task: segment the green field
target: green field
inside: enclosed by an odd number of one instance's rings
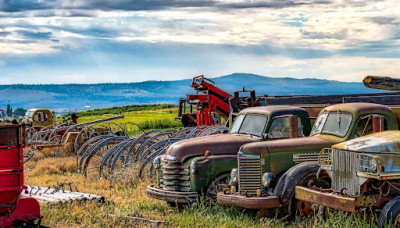
[[[122,119],[113,120],[112,122],[119,123],[123,123],[130,122],[135,123],[139,125],[145,129],[163,129],[176,128],[180,128],[183,126],[179,120],[175,120],[175,118],[178,114],[178,108],[174,107],[172,108],[165,108],[153,110],[134,111],[130,111],[121,113],[125,117]],[[81,115],[78,119],[78,123],[83,123],[96,120],[107,118],[119,115],[121,114],[100,114],[96,113],[96,115]]]
[[[83,192],[103,195],[108,200],[103,204],[98,204],[94,202],[80,203],[76,202],[57,205],[41,204],[44,225],[54,227],[148,227],[150,224],[133,220],[127,217],[130,216],[163,221],[161,227],[339,227],[375,227],[375,224],[361,215],[357,215],[334,212],[328,213],[326,220],[319,216],[304,218],[298,217],[294,220],[289,220],[283,217],[264,217],[257,217],[255,211],[248,211],[236,208],[219,206],[209,206],[200,201],[196,204],[182,209],[169,207],[165,202],[149,198],[145,192],[146,186],[154,181],[149,179],[139,179],[131,172],[127,172],[128,181],[120,182],[115,182],[108,180],[88,180],[77,172],[75,157],[44,157],[39,156],[26,164],[26,184],[42,186],[52,186],[60,182],[72,182]],[[177,111],[177,107],[154,110],[130,111],[124,113],[125,118],[115,121],[119,123],[134,122],[144,126],[147,124],[148,128],[162,128],[181,127],[180,122],[174,121]],[[82,115],[79,119],[79,123],[110,117],[116,114],[100,114],[96,115]],[[168,123],[165,127],[162,123]]]

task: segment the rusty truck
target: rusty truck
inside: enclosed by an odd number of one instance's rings
[[[230,175],[229,173],[232,168],[236,166],[236,153],[243,144],[266,140],[273,140],[292,137],[303,137],[308,136],[311,129],[309,114],[305,109],[294,106],[266,106],[248,108],[241,111],[236,118],[228,134],[210,136],[193,139],[185,140],[175,143],[168,148],[166,154],[155,158],[153,164],[156,170],[157,176],[157,186],[151,185],[147,187],[147,194],[151,197],[166,201],[171,204],[186,204],[195,202],[203,192],[207,202],[215,202],[217,193],[220,189],[220,184],[228,184]],[[293,133],[293,128],[297,131]]]
[[[201,194],[208,195],[207,199],[215,200],[215,194],[220,188],[221,184],[228,182],[230,169],[236,166],[237,161],[236,156],[238,149],[244,144],[253,142],[273,139],[276,140],[277,131],[271,135],[267,135],[272,125],[273,119],[278,117],[273,115],[267,120],[267,124],[260,136],[240,134],[229,135],[225,136],[215,136],[204,138],[183,141],[171,145],[167,150],[165,155],[158,157],[154,160],[153,165],[156,169],[158,182],[156,186],[148,186],[147,190],[147,194],[151,197],[169,202],[173,204],[194,202]],[[268,96],[266,100],[266,105],[293,105],[306,107],[308,112],[313,113],[309,115],[315,117],[323,107],[333,104],[345,102],[358,102],[373,101],[378,103],[391,104],[392,101],[400,103],[400,93],[378,93],[376,94],[327,95],[319,96]],[[277,116],[293,115],[293,113],[287,113],[282,112]],[[265,109],[265,113],[270,107],[264,107],[257,110]],[[206,171],[189,171],[194,170],[208,170]],[[205,155],[212,155],[207,158]],[[214,188],[218,185],[218,189]]]
[[[320,180],[330,181],[330,188],[323,188],[317,184],[311,182],[306,186],[297,186],[295,192],[295,197],[297,201],[302,202],[303,206],[306,210],[303,214],[312,214],[314,210],[330,208],[351,212],[360,213],[373,211],[379,213],[378,226],[383,227],[390,224],[398,227],[400,223],[400,155],[399,151],[400,145],[400,131],[391,131],[379,132],[385,129],[386,120],[381,121],[376,117],[374,131],[379,133],[377,133],[355,139],[326,148],[320,152],[319,167],[316,177]],[[386,77],[367,76],[363,81],[368,87],[391,90],[400,90],[400,80]]]
[[[311,180],[322,187],[328,187],[330,183],[315,178],[319,167],[315,161],[319,159],[321,149],[355,138],[373,133],[374,120],[381,120],[382,130],[398,130],[399,122],[397,114],[398,110],[381,104],[365,103],[345,103],[330,106],[323,109],[320,113],[311,131],[310,137],[287,139],[272,141],[248,143],[242,146],[237,155],[237,167],[231,171],[231,179],[230,187],[217,194],[217,202],[224,205],[231,205],[251,209],[262,209],[266,210],[280,207],[287,214],[291,216],[300,211],[304,205],[293,197],[295,186],[306,186]]]

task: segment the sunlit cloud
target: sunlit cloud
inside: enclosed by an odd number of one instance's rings
[[[1,80],[20,71],[23,66],[39,68],[41,73],[53,73],[56,69],[48,62],[50,58],[58,66],[58,73],[65,75],[80,75],[79,72],[72,72],[71,68],[84,72],[87,78],[93,78],[93,82],[102,82],[107,79],[117,81],[139,81],[144,79],[138,76],[124,75],[115,76],[114,72],[126,73],[123,68],[135,70],[136,75],[142,74],[152,79],[164,79],[161,72],[148,69],[156,67],[163,70],[174,79],[191,76],[185,75],[203,70],[213,75],[236,72],[245,72],[258,73],[270,76],[318,77],[339,80],[358,81],[360,77],[355,75],[371,72],[388,75],[395,74],[396,67],[389,64],[398,64],[400,53],[400,2],[394,0],[376,1],[362,1],[284,0],[280,1],[264,0],[243,1],[235,0],[139,0],[134,2],[125,0],[108,1],[104,0],[84,1],[80,0],[37,1],[33,0],[13,1],[5,0],[0,2],[0,64]],[[186,58],[203,65],[182,66],[180,62],[186,62]],[[24,77],[44,77],[28,70]],[[102,71],[105,75],[101,80],[93,74],[104,67]],[[69,79],[75,82],[84,81],[84,77]],[[192,53],[194,49],[211,55]],[[18,63],[18,61],[29,61],[35,64]],[[210,59],[214,59],[215,64],[210,68]],[[133,66],[123,65],[124,59]],[[163,61],[158,59],[160,55],[168,60]],[[247,62],[246,66],[241,67],[241,62]],[[143,45],[147,48],[137,48]]]

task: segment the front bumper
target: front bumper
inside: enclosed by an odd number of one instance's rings
[[[170,191],[157,188],[152,185],[148,185],[150,186],[147,186],[146,192],[149,197],[169,202],[187,204],[193,203],[198,199],[199,195],[197,192],[182,192]]]
[[[355,212],[356,206],[355,207],[356,198],[342,196],[338,194],[331,192],[323,192],[315,190],[310,189],[306,187],[296,186],[295,189],[295,199],[305,201],[312,203],[328,207],[335,209],[351,212]]]
[[[263,209],[274,208],[279,207],[280,203],[279,204],[279,199],[277,196],[259,197],[249,197],[242,195],[237,194],[239,193],[229,194],[225,194],[221,192],[217,194],[217,202],[220,204],[224,205],[235,206],[248,209]]]

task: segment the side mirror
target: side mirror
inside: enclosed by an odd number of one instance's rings
[[[384,117],[382,116],[373,116],[373,133],[375,133],[379,132],[384,131]]]

